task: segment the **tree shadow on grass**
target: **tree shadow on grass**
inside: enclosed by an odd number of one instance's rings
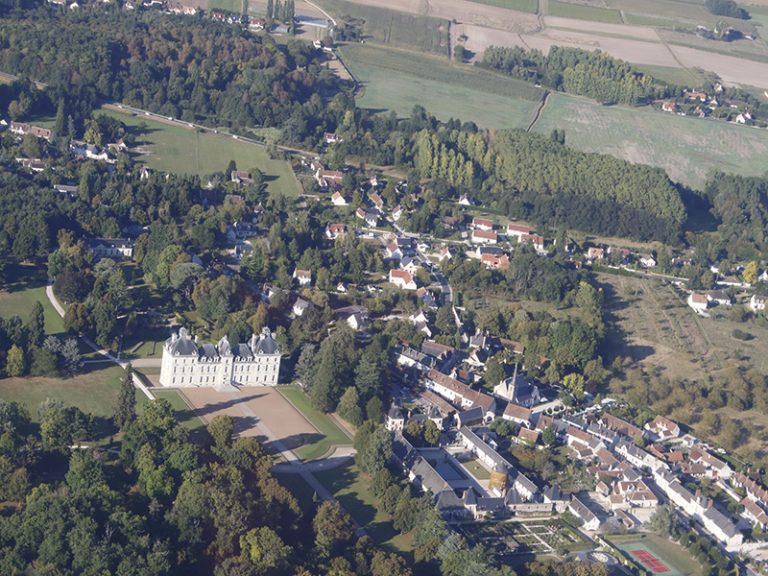
[[[6,266],[3,274],[4,282],[0,289],[9,293],[14,293],[45,286],[47,283],[47,273],[43,268],[36,266],[24,265],[17,263],[11,263]]]

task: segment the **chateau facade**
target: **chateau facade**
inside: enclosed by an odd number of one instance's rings
[[[168,387],[212,387],[222,390],[226,390],[241,386],[275,386],[278,382],[281,355],[278,345],[269,329],[264,327],[260,335],[253,334],[248,343],[242,343],[231,346],[225,335],[216,345],[208,344],[198,345],[185,328],[181,328],[178,333],[174,334],[164,343],[160,379],[160,385]]]

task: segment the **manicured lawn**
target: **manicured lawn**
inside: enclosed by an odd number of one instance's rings
[[[553,0],[549,0],[548,5],[548,14],[554,16],[609,23],[621,24],[622,22],[620,11],[578,4],[574,4]]]
[[[399,534],[394,528],[390,519],[386,513],[376,507],[375,498],[370,490],[370,479],[363,475],[354,464],[350,463],[343,466],[315,473],[315,477],[335,495],[343,507],[378,545],[403,553],[410,553],[413,547],[411,540]]]
[[[539,120],[534,127],[534,131],[549,135],[554,128],[565,129],[567,144],[579,150],[609,154],[637,163],[653,165],[665,169],[672,179],[696,187],[702,186],[711,170],[719,170],[749,176],[762,175],[768,162],[768,131],[717,121],[678,116],[647,108],[642,109],[617,106],[604,106],[588,100],[561,94],[552,94]]]
[[[344,61],[364,88],[364,93],[357,100],[359,106],[376,110],[393,110],[400,116],[409,116],[416,104],[422,105],[431,113],[443,120],[458,118],[491,128],[526,128],[532,118],[543,92],[531,84],[468,65],[453,64],[445,58],[435,57],[398,50],[366,45],[351,44],[343,47],[340,52]]]
[[[293,386],[279,386],[278,390],[318,431],[323,436],[317,442],[305,445],[293,450],[299,457],[305,460],[309,460],[321,457],[334,446],[346,446],[351,445],[352,439],[327,416],[313,407],[308,397],[300,388]]]
[[[84,372],[71,378],[45,377],[32,377],[0,379],[0,399],[19,402],[28,408],[33,419],[37,417],[37,407],[47,398],[59,400],[69,406],[75,406],[86,412],[107,418],[113,414],[117,399],[121,379],[124,373],[121,368],[113,364],[99,364],[86,365]]]
[[[473,459],[462,463],[465,468],[478,480],[486,480],[490,479],[490,473],[488,469],[476,459]]]
[[[206,426],[203,420],[196,416],[189,406],[176,390],[171,389],[165,390],[157,390],[155,389],[151,391],[155,397],[159,399],[165,399],[171,404],[178,420],[183,426],[192,430],[200,429]],[[146,398],[143,393],[137,390],[137,396],[141,395]]]
[[[45,292],[46,274],[44,269],[28,265],[11,265],[7,272],[8,282],[0,287],[0,317],[6,318],[16,315],[26,322],[36,300],[43,304],[46,326],[46,332],[50,334],[56,334],[64,332],[63,321],[49,302]]]
[[[288,162],[281,160],[271,160],[264,147],[233,139],[228,135],[199,132],[184,125],[172,125],[150,118],[112,110],[103,110],[102,113],[116,118],[125,124],[135,134],[137,149],[137,160],[156,170],[181,174],[193,174],[203,177],[214,172],[224,172],[232,159],[236,162],[238,169],[247,170],[258,168],[264,173],[269,192],[276,195],[296,196],[299,192],[297,183]]]
[[[671,576],[700,576],[703,572],[702,567],[690,553],[678,544],[667,539],[653,534],[633,534],[629,535],[617,535],[608,537],[609,541],[624,551],[636,549],[646,549],[667,565],[670,571],[665,573]]]
[[[531,13],[536,13],[538,9],[538,4],[537,0],[472,0],[470,1],[513,10]]]

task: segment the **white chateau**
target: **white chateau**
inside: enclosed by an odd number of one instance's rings
[[[230,390],[234,387],[243,386],[275,386],[278,380],[281,357],[279,347],[268,327],[264,328],[259,336],[253,334],[249,342],[231,346],[225,335],[215,346],[212,344],[196,345],[196,339],[191,338],[185,328],[181,328],[178,333],[173,335],[164,343],[160,379],[160,385],[168,387],[213,387],[220,390]]]

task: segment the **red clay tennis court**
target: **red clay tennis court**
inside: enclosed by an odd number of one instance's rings
[[[647,550],[643,549],[635,549],[628,551],[632,557],[639,561],[639,562],[653,574],[662,574],[671,572],[670,568],[662,561]]]

